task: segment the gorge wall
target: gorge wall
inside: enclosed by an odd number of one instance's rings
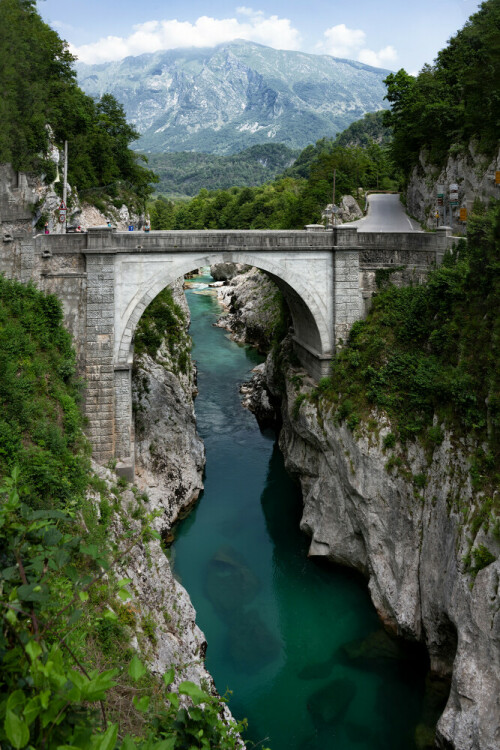
[[[244,402],[261,418],[266,414],[265,404],[281,403],[280,445],[288,469],[301,483],[304,507],[301,527],[311,538],[309,553],[360,570],[367,578],[372,600],[386,628],[397,635],[426,644],[433,675],[452,680],[449,697],[436,729],[436,746],[458,750],[492,750],[500,746],[500,564],[499,559],[472,573],[463,560],[484,543],[498,559],[500,544],[490,523],[473,529],[468,520],[481,498],[475,493],[471,480],[467,441],[444,431],[444,440],[430,454],[415,441],[405,449],[396,443],[390,450],[383,445],[392,428],[384,414],[374,412],[367,424],[360,424],[354,431],[336,418],[331,404],[315,397],[316,385],[293,363],[293,355],[285,339],[277,356],[269,355],[265,369],[259,367],[250,386],[245,386]],[[222,325],[236,324],[236,337],[245,339],[245,319],[255,317],[255,271],[233,278],[219,292],[230,308]],[[251,323],[251,340],[256,340],[255,323]],[[250,311],[245,311],[244,302],[251,298]]]
[[[382,414],[373,414],[378,428],[352,431],[343,423],[336,425],[329,406],[304,400],[297,410],[297,388],[290,379],[297,372],[293,369],[287,371],[286,389],[282,403],[283,426],[279,437],[288,470],[300,479],[304,505],[301,527],[311,536],[310,554],[323,556],[334,562],[356,568],[367,576],[372,600],[385,626],[399,635],[426,643],[434,674],[451,677],[451,692],[444,712],[437,725],[436,746],[461,750],[491,750],[499,746],[500,628],[500,562],[496,560],[473,576],[465,572],[463,560],[470,550],[470,531],[465,520],[467,507],[475,502],[468,469],[467,452],[448,433],[430,461],[419,444],[410,445],[404,470],[388,471],[389,454],[383,447],[383,438],[391,431]],[[498,555],[499,543],[482,529],[474,540],[477,545],[485,541]],[[269,367],[268,382],[277,396],[276,375]],[[412,477],[426,476],[426,487],[417,490]],[[304,378],[298,393],[310,393],[313,385]]]

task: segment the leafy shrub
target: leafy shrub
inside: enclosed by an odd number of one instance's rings
[[[75,356],[69,335],[62,326],[62,307],[56,296],[43,294],[31,285],[26,286],[0,277],[0,402],[2,406],[2,417],[0,421],[0,473],[8,473],[16,463],[20,468],[20,480],[29,502],[45,508],[53,505],[69,507],[79,502],[85,492],[87,481],[86,443],[82,433],[82,417],[77,403],[80,393],[80,384],[75,378]]]
[[[389,433],[384,437],[383,441],[383,445],[384,449],[393,448],[395,447],[396,441],[396,437],[393,433]]]
[[[135,352],[137,356],[146,353],[154,359],[161,344],[165,338],[170,354],[175,354],[176,348],[180,343],[184,343],[185,316],[181,309],[173,300],[172,290],[167,287],[153,300],[144,313],[138,325],[135,336]],[[186,352],[183,361],[185,367],[187,354]]]
[[[21,501],[18,490],[19,472],[15,469],[0,487],[0,548],[2,552],[0,572],[0,618],[0,742],[5,749],[42,748],[53,750],[69,747],[79,750],[184,750],[188,748],[235,750],[239,745],[238,733],[245,725],[221,720],[221,701],[191,682],[182,682],[177,691],[173,691],[174,668],[170,669],[161,683],[148,674],[138,657],[123,651],[124,622],[123,607],[118,607],[121,619],[107,606],[97,610],[92,603],[103,601],[101,580],[123,553],[110,558],[109,552],[79,538],[75,520],[57,510],[34,511]],[[144,717],[141,736],[118,738],[118,724],[108,719],[107,698],[121,680],[122,700],[128,701],[128,711]],[[88,642],[88,624],[85,619],[90,615],[96,619],[96,631],[106,653],[121,667],[128,662],[126,672],[116,667],[102,671],[91,668],[82,654],[81,641]],[[113,593],[120,594],[128,582],[122,581],[115,585]],[[89,595],[96,587],[101,589],[99,597]],[[180,695],[185,697],[185,706],[180,708]],[[137,539],[127,545],[130,551]]]
[[[303,402],[307,399],[307,395],[303,393],[297,396],[294,402],[294,404],[292,412],[294,419],[297,419],[299,415],[301,406]]]
[[[466,566],[469,572],[475,576],[481,570],[489,565],[497,559],[484,544],[479,544],[477,547],[471,550],[470,556],[466,562]],[[473,559],[473,564],[470,560],[471,556]]]

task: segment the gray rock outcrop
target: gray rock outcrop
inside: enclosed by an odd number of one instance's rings
[[[338,212],[335,217],[336,224],[348,223],[349,222],[354,221],[363,217],[363,212],[354,197],[350,195],[344,195],[341,199],[338,208]],[[333,206],[332,204],[328,204],[322,213],[322,219],[328,221],[326,222],[331,223],[331,214]]]
[[[174,686],[187,679],[198,683],[205,681],[215,691],[212,678],[204,666],[206,638],[195,622],[196,613],[187,592],[173,576],[167,557],[156,539],[151,539],[147,542],[138,541],[119,563],[117,571],[120,577],[129,578],[131,582],[128,588],[133,597],[130,611],[134,619],[132,646],[137,649],[153,674],[160,678],[174,665],[176,669]],[[144,496],[134,493],[131,488],[121,491],[119,513],[112,522],[112,534],[116,540],[124,537],[128,541],[131,533],[139,533],[141,528],[140,514],[144,512]],[[93,471],[112,489],[117,477],[111,471],[93,462]],[[121,542],[121,547],[125,547],[127,542]]]
[[[423,449],[414,444],[408,451],[404,469],[387,471],[390,454],[383,449],[383,439],[391,430],[383,415],[373,414],[379,428],[354,435],[345,424],[336,425],[330,407],[296,397],[308,393],[313,385],[304,374],[291,380],[289,371],[283,406],[283,425],[279,442],[289,471],[301,480],[304,506],[301,528],[311,536],[310,553],[358,569],[368,577],[371,598],[386,628],[407,638],[425,642],[435,674],[451,677],[451,692],[436,731],[437,747],[459,750],[495,750],[500,744],[500,563],[498,559],[478,572],[476,578],[466,572],[463,559],[470,550],[470,530],[466,522],[468,509],[477,502],[471,485],[466,450],[449,433],[434,452],[430,464]],[[489,531],[487,546],[498,556],[500,545]],[[276,375],[268,358],[268,384],[276,389]],[[474,547],[485,541],[485,532],[480,530],[473,542]],[[425,486],[417,489],[413,477],[425,476]]]
[[[153,523],[159,532],[168,531],[179,516],[187,512],[197,499],[203,486],[202,477],[205,461],[204,445],[196,430],[194,407],[194,396],[196,392],[196,374],[194,366],[190,364],[185,373],[179,369],[177,361],[179,350],[172,354],[164,341],[155,359],[145,353],[135,362],[133,384],[133,395],[136,418],[136,484],[147,492],[152,510],[162,512]],[[183,310],[185,319],[189,324],[189,311],[180,278],[172,288],[175,303]],[[180,348],[185,351],[190,345],[186,326]]]
[[[408,212],[430,228],[436,228],[437,186],[443,185],[445,192],[444,200],[447,205],[450,184],[458,185],[459,205],[450,210],[446,206],[446,216],[443,218],[443,208],[438,209],[445,224],[452,227],[455,233],[460,230],[464,231],[464,224],[459,221],[459,207],[465,207],[470,212],[476,199],[488,206],[490,199],[499,199],[499,189],[495,182],[495,172],[500,170],[500,149],[492,159],[477,152],[474,143],[471,143],[466,151],[455,153],[451,152],[445,164],[442,168],[430,163],[425,152],[421,152],[418,166],[414,168],[411,174],[406,195]]]
[[[215,281],[222,281],[229,280],[242,273],[244,273],[249,268],[243,264],[231,263],[221,263],[210,266],[210,273]]]
[[[263,272],[251,267],[248,271],[234,275],[229,284],[217,288],[217,295],[225,310],[225,314],[218,320],[217,325],[230,331],[232,338],[236,341],[248,343],[256,347],[261,351],[266,353],[269,349],[280,322],[281,308],[281,293],[275,285]]]

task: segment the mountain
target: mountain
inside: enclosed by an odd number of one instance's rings
[[[123,104],[128,119],[141,134],[135,148],[145,152],[192,151],[225,154],[237,152],[256,144],[275,142],[297,149],[326,136],[331,137],[368,112],[386,108],[384,79],[390,72],[353,61],[292,51],[277,50],[251,42],[239,40],[207,49],[179,49],[157,52],[98,65],[76,64],[79,85],[94,98],[110,92]]]

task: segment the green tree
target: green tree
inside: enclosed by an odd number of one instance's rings
[[[111,184],[121,183],[129,192],[131,199],[143,204],[152,191],[151,183],[156,181],[155,175],[139,163],[145,158],[136,154],[128,147],[138,134],[126,121],[122,106],[110,95],[106,93],[99,102],[95,102],[78,88],[73,67],[74,58],[69,52],[66,43],[38,16],[35,0],[0,0],[1,22],[0,27],[0,114],[2,118],[2,128],[0,134],[0,161],[13,163],[14,169],[44,173],[53,180],[53,165],[46,157],[51,132],[59,148],[68,139],[70,154],[68,177],[70,184],[81,190],[107,190]]]

